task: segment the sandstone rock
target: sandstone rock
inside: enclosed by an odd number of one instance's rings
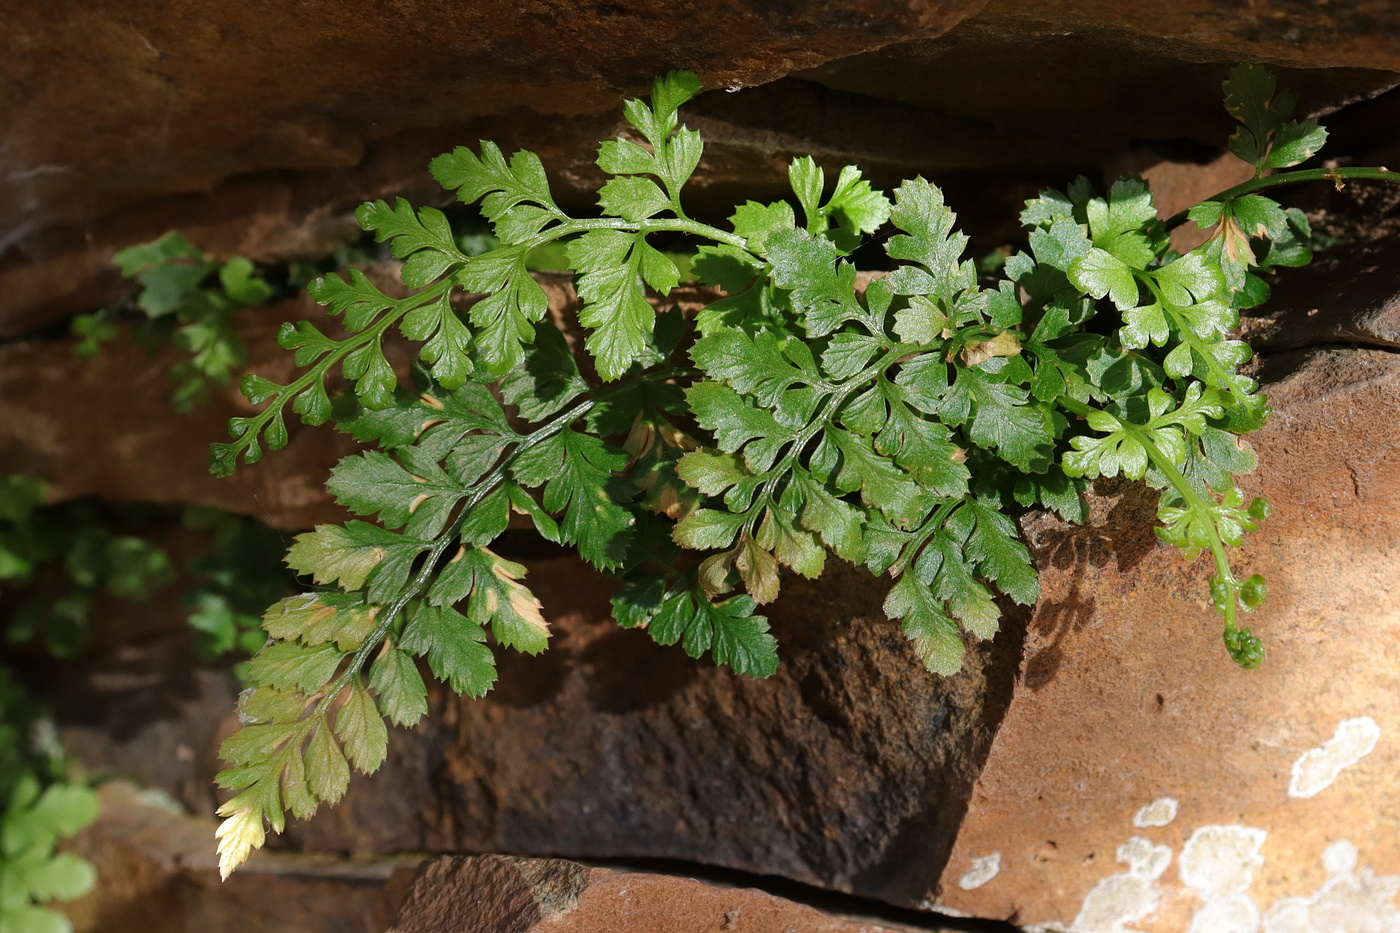
[[[837,566],[817,583],[785,579],[783,597],[766,612],[781,646],[782,662],[774,677],[755,681],[655,644],[645,632],[620,630],[609,619],[609,584],[574,559],[531,561],[528,582],[542,601],[555,636],[551,650],[537,659],[501,652],[497,687],[481,702],[437,695],[429,722],[392,738],[390,762],[370,779],[357,778],[341,805],[288,828],[280,844],[313,851],[424,849],[570,855],[583,858],[654,857],[714,864],[909,904],[940,870],[986,743],[995,730],[1020,640],[1014,617],[995,643],[975,645],[960,676],[941,680],[925,673],[898,630],[879,610],[887,585],[862,571]]]
[[[426,128],[453,128],[449,146],[477,140],[499,119],[527,109],[532,112],[524,138],[502,141],[535,147],[575,117],[599,115],[570,159],[588,162],[623,98],[645,91],[654,76],[672,68],[695,68],[711,87],[762,84],[804,67],[915,35],[937,36],[987,0],[921,0],[911,4],[806,3],[765,10],[735,3],[671,10],[631,1],[600,8],[467,6],[430,1],[354,11],[322,0],[285,11],[140,1],[109,9],[84,4],[7,10],[5,32],[12,38],[0,107],[7,133],[0,175],[0,253],[15,245],[55,269],[39,276],[51,292],[89,294],[103,286],[93,276],[104,259],[83,243],[95,224],[107,255],[118,233],[143,241],[190,217],[210,219],[221,209],[234,212],[231,227],[248,217],[283,228],[261,245],[283,254],[304,223],[277,215],[278,201],[291,197],[306,213],[320,207],[312,192],[334,187],[332,216],[364,199],[384,175],[422,178],[426,159],[446,147],[417,138]],[[154,227],[109,220],[115,213],[183,196],[178,211],[154,207]],[[417,143],[406,170],[400,168],[404,139]],[[12,257],[8,278],[27,279]],[[44,302],[46,296],[32,292],[14,297]],[[291,173],[321,173],[309,182]]]
[[[359,446],[351,439],[332,430],[310,431],[289,418],[290,445],[266,458],[256,469],[241,469],[235,477],[221,481],[207,473],[208,444],[226,440],[228,418],[253,413],[234,385],[213,389],[211,402],[183,415],[171,408],[169,368],[179,357],[171,348],[152,356],[126,338],[108,344],[98,358],[85,360],[73,354],[71,341],[25,341],[0,347],[0,459],[8,472],[45,478],[51,502],[89,495],[115,500],[195,503],[255,516],[277,527],[302,528],[345,515],[327,497],[322,484],[337,460]],[[284,382],[291,375],[290,356],[276,347],[274,334],[284,319],[304,317],[326,322],[323,310],[306,301],[272,305],[238,314],[240,334],[250,346],[250,370]]]
[[[1400,237],[1393,236],[1356,245],[1344,242],[1324,257],[1324,261],[1289,278],[1288,286],[1269,304],[1267,317],[1255,324],[1254,343],[1265,354],[1310,347],[1345,344],[1374,348],[1400,348]]]
[[[1205,569],[1156,544],[1149,530],[1153,503],[1137,489],[1117,489],[1096,499],[1091,523],[1078,529],[1041,517],[1028,528],[1041,569],[1043,596],[1031,620],[1015,695],[979,777],[954,850],[929,903],[1051,930],[1233,931],[1264,930],[1385,929],[1400,922],[1400,845],[1392,821],[1400,804],[1396,653],[1400,611],[1400,470],[1391,454],[1400,444],[1400,363],[1391,352],[1367,350],[1316,351],[1268,390],[1276,415],[1252,441],[1264,466],[1245,488],[1272,501],[1274,515],[1248,539],[1237,566],[1269,578],[1270,599],[1250,622],[1270,652],[1263,666],[1249,673],[1234,668],[1219,643],[1219,626],[1205,594]],[[1321,917],[1347,918],[1330,928]]]
[[[115,250],[179,227],[213,253],[272,261],[325,252],[353,230],[349,211],[364,199],[398,194],[446,201],[423,170],[429,157],[483,137],[541,152],[563,202],[575,207],[593,204],[595,142],[616,132],[618,103],[670,67],[696,67],[709,88],[752,89],[704,95],[693,108],[710,141],[691,206],[721,216],[732,198],[780,193],[790,156],[811,152],[832,163],[859,161],[884,185],[919,172],[946,183],[1008,165],[1036,173],[1035,182],[1103,167],[1135,139],[1154,140],[1208,162],[1232,126],[1219,107],[1219,85],[1227,65],[1244,59],[1271,63],[1316,113],[1395,85],[1397,14],[1385,3],[1310,6],[1278,1],[1248,6],[1199,0],[1163,10],[1085,0],[802,3],[764,12],[739,3],[671,13],[630,1],[591,11],[545,7],[486,13],[423,0],[376,11],[347,11],[323,0],[284,14],[138,1],[113,10],[67,1],[56,8],[9,10],[5,26],[13,41],[0,108],[8,133],[0,168],[0,336],[23,335],[120,295],[109,260]],[[966,180],[982,202],[1002,184]]]
[[[202,933],[219,933],[256,930],[262,933],[385,929],[398,908],[420,858],[415,856],[357,860],[260,853],[227,882],[220,882],[210,843],[215,820],[189,815],[166,795],[115,780],[100,787],[101,816],[74,839],[70,849],[96,866],[99,882],[90,896],[61,906],[77,933],[144,933],[154,930],[198,930]]]
[[[422,866],[389,933],[700,933],[704,931],[733,931],[737,933],[893,933],[914,927],[834,915],[751,888],[721,887],[686,877],[586,866],[568,861],[479,856],[475,857],[441,857]],[[918,930],[938,933],[937,929],[921,925]]]
[[[804,67],[915,35],[939,35],[986,0],[923,0],[910,4],[806,3],[766,12],[734,4],[663,12],[647,4],[625,3],[603,10],[464,7],[431,2],[359,11],[320,1],[280,15],[234,7],[177,7],[151,2],[126,3],[119,11],[87,7],[10,10],[6,27],[19,54],[8,59],[12,91],[4,103],[11,138],[1,219],[6,228],[84,220],[155,195],[201,191],[234,174],[271,170],[334,169],[358,165],[367,146],[402,131],[529,108],[541,116],[610,113],[623,96],[642,90],[667,68],[697,68],[712,87],[763,83]],[[74,138],[90,146],[78,162]]]

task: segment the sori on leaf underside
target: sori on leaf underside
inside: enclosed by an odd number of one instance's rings
[[[407,298],[389,297],[358,269],[316,280],[310,290],[349,333],[336,339],[306,321],[284,325],[278,340],[303,371],[286,386],[250,374],[241,389],[261,413],[231,420],[232,442],[213,446],[212,471],[222,476],[287,443],[286,408],[312,426],[329,421],[374,448],[340,461],[327,484],[339,503],[372,520],[321,526],[297,538],[286,560],[317,587],[271,606],[263,621],[269,640],[249,664],[239,730],[222,745],[221,869],[226,876],[273,830],[343,796],[352,768],[372,773],[386,758],[386,720],[409,727],[428,712],[418,660],[456,692],[481,697],[496,679],[489,641],[532,654],[547,648],[550,630],[520,566],[490,550],[515,513],[616,580],[615,620],[754,677],[773,673],[777,646],[758,607],[778,597],[782,567],[816,578],[831,555],[893,580],[884,606],[930,671],[953,675],[962,665],[965,632],[991,639],[999,625],[998,595],[1024,605],[1037,600],[1037,574],[1011,514],[1036,507],[1082,522],[1087,481],[1121,475],[1161,490],[1159,536],[1192,556],[1210,553],[1210,589],[1229,653],[1242,668],[1262,662],[1262,644],[1238,619],[1264,599],[1263,580],[1234,573],[1227,552],[1268,513],[1263,500],[1246,501],[1234,479],[1256,465],[1239,436],[1261,426],[1269,412],[1256,381],[1240,372],[1251,350],[1231,335],[1240,310],[1266,298],[1265,270],[1309,261],[1307,218],[1258,193],[1284,181],[1343,176],[1389,178],[1383,169],[1276,172],[1311,158],[1326,136],[1313,121],[1288,119],[1295,101],[1259,66],[1238,66],[1225,84],[1227,108],[1240,124],[1230,149],[1257,168],[1255,178],[1189,211],[1212,236],[1185,256],[1172,252],[1165,224],[1143,179],[1126,177],[1100,193],[1084,178],[1025,204],[1029,249],[1010,256],[994,285],[981,281],[939,188],[917,177],[885,196],[848,165],[832,181],[810,157],[791,162],[792,201],[742,204],[724,229],[689,218],[680,195],[702,156],[701,135],[679,123],[678,109],[701,89],[694,73],[672,72],[624,109],[635,134],[600,144],[600,217],[574,218],[556,206],[540,159],[483,142],[433,159],[432,175],[492,222],[500,246],[473,258],[460,251],[444,214],[401,201],[363,204],[357,219],[400,259]],[[562,240],[577,281],[579,342],[566,339],[526,261],[532,250]],[[722,296],[691,316],[667,304],[681,272],[648,238],[681,233],[701,243],[690,272]],[[861,278],[847,256],[879,230],[894,271]],[[420,345],[413,386],[401,385],[383,351],[398,335]],[[350,387],[334,405],[326,383],[337,369]]]

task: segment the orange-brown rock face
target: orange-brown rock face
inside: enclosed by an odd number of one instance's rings
[[[611,133],[624,98],[646,93],[653,77],[676,67],[697,70],[711,88],[762,84],[804,68],[913,36],[938,36],[987,0],[919,0],[913,3],[807,2],[771,7],[730,1],[669,8],[636,1],[593,6],[543,1],[521,5],[421,2],[350,6],[317,0],[293,8],[141,0],[109,6],[76,2],[56,7],[16,6],[0,15],[11,52],[1,67],[0,121],[6,128],[0,166],[0,255],[13,247],[0,274],[10,301],[0,332],[19,333],[44,321],[43,309],[105,302],[111,251],[178,225],[208,249],[266,259],[323,251],[346,233],[346,211],[369,197],[434,189],[423,168],[435,153],[488,136],[510,147],[541,148],[562,181],[565,202],[591,202],[571,176],[582,172],[591,191],[597,140]]]
[[[1392,352],[1347,348],[1274,361],[1299,368],[1268,388],[1275,417],[1252,441],[1264,465],[1247,487],[1273,503],[1273,516],[1250,539],[1239,564],[1269,578],[1270,598],[1252,621],[1269,649],[1268,660],[1256,671],[1235,670],[1219,643],[1218,624],[1207,602],[1201,567],[1189,565],[1150,537],[1151,508],[1135,488],[1095,500],[1095,518],[1082,529],[1039,518],[1028,529],[1042,568],[1043,596],[1030,623],[1019,682],[976,787],[935,902],[973,913],[1080,931],[1139,929],[1146,931],[1322,929],[1325,912],[1350,911],[1358,930],[1400,923],[1392,897],[1400,888],[1400,844],[1393,817],[1400,809],[1400,707],[1400,468],[1392,453],[1400,444],[1400,362]]]

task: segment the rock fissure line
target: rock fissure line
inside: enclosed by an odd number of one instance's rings
[[[1009,922],[898,907],[882,901],[809,885],[786,878],[684,860],[619,858],[598,860],[568,858],[587,868],[642,872],[680,879],[692,879],[722,888],[751,889],[825,913],[849,919],[873,921],[915,933],[920,930],[940,933],[1021,933],[1021,928]],[[459,855],[463,853],[441,853],[445,855]]]

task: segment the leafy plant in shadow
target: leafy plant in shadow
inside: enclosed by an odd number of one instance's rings
[[[113,257],[125,277],[134,278],[142,287],[134,303],[145,316],[132,336],[151,348],[169,341],[187,355],[171,369],[171,377],[177,384],[170,401],[177,411],[187,411],[208,398],[208,383],[225,384],[247,363],[246,346],[235,330],[230,316],[235,310],[265,304],[274,294],[273,286],[255,274],[253,262],[240,256],[221,264],[212,260],[174,231],[157,240],[122,250]],[[76,316],[71,327],[75,335],[81,338],[74,351],[82,357],[99,354],[102,344],[120,334],[110,311]]]

